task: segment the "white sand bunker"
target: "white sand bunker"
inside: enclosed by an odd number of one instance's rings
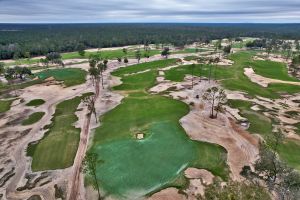
[[[252,68],[244,68],[244,73],[251,81],[260,85],[263,87],[269,87],[267,86],[271,83],[282,83],[287,84],[296,85],[300,86],[300,82],[283,81],[281,80],[273,79],[264,77],[260,75],[256,74]]]

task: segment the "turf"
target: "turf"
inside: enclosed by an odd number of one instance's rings
[[[46,102],[42,99],[35,99],[33,100],[32,100],[25,105],[28,106],[35,106],[36,107],[45,103]]]
[[[72,99],[61,102],[57,106],[50,125],[48,130],[43,138],[35,144],[30,144],[27,150],[27,155],[32,156],[32,162],[31,169],[34,171],[38,171],[60,169],[70,167],[73,163],[73,161],[77,151],[78,144],[80,137],[80,129],[74,127],[74,123],[78,120],[77,116],[74,114],[83,96],[79,96]]]
[[[300,171],[300,143],[299,141],[291,140],[286,140],[279,148],[279,156],[285,161],[292,167]]]
[[[1,113],[5,112],[9,110],[13,101],[14,100],[0,100],[0,113]]]
[[[37,122],[43,117],[45,113],[43,112],[36,112],[32,114],[26,119],[22,122],[22,125],[29,125],[33,124]]]
[[[131,50],[128,50],[127,54],[124,54],[123,50],[121,49],[117,50],[110,50],[100,51],[100,54],[103,59],[115,59],[119,57],[122,58],[124,57],[133,58],[135,57],[135,51]],[[66,53],[62,54],[62,59],[66,59],[85,58],[89,58],[90,55],[94,55],[98,53],[96,52],[90,52],[86,51],[85,55],[83,56],[84,57],[80,56],[78,52]],[[158,50],[150,50],[148,54],[150,56],[157,55],[155,54],[160,54],[160,51]],[[145,54],[145,50],[141,50],[141,55],[143,58]]]
[[[269,61],[262,61],[258,60],[251,63],[251,66],[257,74],[270,78],[275,79],[286,81],[294,81],[299,82],[300,80],[294,77],[289,76],[286,64],[277,62]]]
[[[86,81],[85,77],[86,79],[87,72],[83,70],[75,68],[63,68],[59,69],[48,69],[43,71],[36,74],[36,76],[43,80],[48,78],[51,77],[58,81],[63,81],[66,86],[68,87],[81,84],[85,82]]]
[[[253,66],[258,72],[262,76],[274,78],[276,74],[276,71],[278,71],[279,77],[278,79],[284,80],[295,81],[296,80],[288,75],[284,65],[279,63],[267,61],[256,61],[252,60],[252,56],[255,55],[255,52],[241,52],[230,55],[230,59],[234,61],[234,65],[225,67],[219,66],[195,65],[194,71],[194,75],[207,77],[209,76],[210,68],[211,66],[211,77],[220,81],[224,88],[235,91],[239,91],[246,92],[248,95],[253,97],[258,96],[274,99],[279,98],[284,94],[292,94],[300,92],[300,86],[294,86],[296,85],[274,83],[269,85],[269,87],[265,88],[257,84],[250,81],[249,78],[244,75],[244,68],[246,67]],[[182,81],[186,74],[192,74],[192,65],[188,65],[177,68],[174,68],[167,71],[165,76],[167,80],[176,81]],[[271,64],[271,68],[267,68]]]
[[[182,102],[158,95],[152,95],[148,94],[146,89],[151,87],[155,82],[157,71],[156,69],[161,68],[170,64],[168,60],[163,60],[164,64],[156,61],[131,67],[119,69],[114,73],[122,77],[123,85],[113,88],[129,94],[122,102],[121,104],[101,117],[102,125],[95,130],[95,134],[93,140],[93,144],[90,150],[98,154],[100,160],[104,160],[103,164],[97,165],[97,175],[105,192],[114,195],[121,196],[127,198],[139,198],[152,192],[168,186],[183,187],[186,182],[181,180],[183,171],[186,167],[195,167],[207,169],[226,180],[228,176],[228,169],[226,165],[226,152],[222,147],[208,143],[192,141],[188,137],[179,123],[179,119],[189,112],[189,107]],[[135,138],[135,133],[145,133],[145,138],[139,141]],[[152,69],[147,72],[128,76],[123,74],[146,70],[144,69]]]
[[[166,67],[171,65],[175,65],[176,63],[176,59],[164,59],[166,60],[161,60],[149,62],[133,65],[123,68],[121,68],[118,70],[112,73],[112,75],[119,76],[123,76],[126,74],[130,74],[140,72],[146,70],[154,70],[160,68]]]
[[[255,134],[259,134],[263,136],[267,136],[267,135],[272,133],[272,122],[269,118],[265,116],[261,113],[256,111],[254,111],[250,108],[254,105],[250,102],[241,100],[228,100],[228,103],[230,107],[239,109],[240,111],[241,116],[247,118],[250,124],[248,131]]]
[[[271,119],[263,115],[262,113],[251,110],[252,103],[247,101],[237,100],[229,100],[228,105],[229,103],[229,106],[234,108],[238,108],[240,111],[241,116],[247,118],[250,123],[250,126],[248,130],[250,133],[259,134],[265,138],[266,140],[271,136],[273,128]],[[290,140],[286,140],[279,146],[278,151],[278,153],[283,160],[290,166],[298,170],[300,170],[300,162],[299,164],[300,156],[300,143],[296,141]]]

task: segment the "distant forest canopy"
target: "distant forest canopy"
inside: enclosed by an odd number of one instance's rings
[[[194,42],[207,41],[214,39],[245,37],[275,38],[280,39],[300,39],[300,24],[191,24],[175,24],[177,23],[161,24],[156,24],[0,24],[0,59],[4,59],[32,57],[46,54],[50,52],[66,52],[77,51],[83,48],[96,48],[113,47],[138,44],[163,43],[171,43],[177,46],[182,46],[185,44],[190,44]]]

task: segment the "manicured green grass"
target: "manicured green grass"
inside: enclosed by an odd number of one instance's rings
[[[10,109],[11,105],[14,100],[0,100],[0,113],[2,113],[8,111]]]
[[[262,61],[256,60],[251,63],[251,67],[253,68],[256,73],[262,76],[275,79],[287,81],[292,81],[299,82],[300,80],[294,77],[289,76],[286,64],[277,62],[269,61]]]
[[[192,75],[192,73],[196,76],[206,77],[208,78],[210,73],[212,79],[227,79],[232,77],[233,76],[233,72],[226,67],[225,66],[205,65],[200,64],[196,64],[194,65],[186,65],[171,69],[165,72],[165,78],[168,80],[179,82],[183,81],[184,78],[186,74]]]
[[[130,74],[135,73],[146,70],[150,69],[151,70],[155,70],[159,68],[163,68],[171,65],[175,65],[176,63],[176,59],[166,59],[164,60],[160,60],[149,62],[133,65],[123,68],[121,68],[112,73],[112,75],[117,76],[123,76],[126,74]]]
[[[274,99],[279,98],[283,94],[292,94],[300,92],[300,86],[298,86],[287,84],[281,84],[277,83],[271,84],[266,88],[262,87],[259,85],[250,81],[249,78],[244,75],[244,67],[255,66],[263,76],[272,77],[276,75],[276,70],[272,69],[265,69],[265,67],[269,62],[261,64],[261,62],[253,61],[251,56],[255,55],[255,52],[240,52],[230,55],[230,57],[234,62],[233,66],[221,67],[222,66],[213,67],[212,70],[211,77],[214,79],[220,80],[221,84],[227,89],[235,91],[239,91],[246,92],[250,96],[260,96]],[[182,81],[186,74],[192,74],[192,69],[191,65],[188,65],[177,68],[173,68],[166,72],[166,79],[174,81]],[[279,70],[279,79],[284,79],[295,80],[288,76],[284,66],[279,63],[271,62],[274,67]],[[209,68],[206,64],[200,71],[200,65],[195,65],[194,71],[194,75],[199,76],[203,76],[207,77],[209,74]]]
[[[158,95],[151,95],[147,94],[146,89],[154,85],[157,74],[157,69],[169,65],[170,61],[165,60],[160,62],[155,61],[147,64],[142,64],[131,67],[119,69],[114,73],[122,77],[123,84],[114,88],[114,89],[129,93],[129,96],[125,97],[121,104],[101,117],[102,125],[95,130],[95,134],[93,140],[93,144],[90,150],[99,155],[99,160],[104,160],[103,164],[97,165],[97,175],[101,182],[101,186],[107,193],[131,199],[139,198],[152,192],[168,186],[185,187],[186,181],[177,181],[183,174],[183,170],[187,167],[191,167],[204,168],[221,177],[226,180],[228,176],[228,169],[226,163],[226,151],[220,146],[207,143],[194,141],[190,140],[179,123],[179,119],[189,112],[189,107],[182,102]],[[138,72],[147,69],[153,69],[147,72],[128,76],[124,76],[124,74]],[[141,140],[135,138],[136,133],[143,133],[146,137]]]
[[[74,123],[78,120],[77,116],[74,114],[83,96],[90,94],[86,94],[81,96],[68,100],[62,102],[57,105],[55,113],[53,116],[50,126],[48,126],[49,130],[45,134],[43,138],[35,144],[30,144],[27,150],[27,155],[32,156],[32,162],[31,169],[34,171],[38,171],[60,169],[70,167],[73,163],[73,161],[77,151],[78,144],[80,137],[80,129],[74,127]]]
[[[33,100],[32,100],[25,105],[28,106],[35,106],[36,107],[45,103],[46,102],[42,99],[35,99]]]
[[[86,79],[87,72],[83,70],[75,68],[63,68],[59,69],[51,69],[45,70],[36,74],[36,76],[43,80],[46,79],[50,77],[54,77],[55,80],[59,81],[63,81],[64,83],[67,87],[81,84],[85,82],[86,81],[85,77]]]
[[[124,57],[133,58],[135,57],[135,51],[131,50],[128,50],[127,54],[124,54],[123,50],[121,49],[117,50],[110,50],[100,51],[100,54],[102,58],[107,59],[115,59],[119,57],[122,58]],[[85,55],[83,57],[79,55],[79,53],[78,52],[66,53],[62,54],[62,58],[65,59],[85,58],[89,58],[90,55],[94,55],[98,53],[96,52],[90,52],[86,51]],[[160,51],[158,50],[150,50],[148,55],[151,56],[158,54],[160,54]],[[145,52],[144,50],[140,50],[142,58],[143,56],[144,58]]]
[[[44,116],[45,112],[36,112],[32,114],[26,119],[22,122],[22,125],[29,125],[33,124],[37,122]]]

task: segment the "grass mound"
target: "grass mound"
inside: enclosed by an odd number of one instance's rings
[[[31,114],[29,117],[22,122],[22,125],[29,125],[33,124],[37,122],[44,116],[45,112],[38,112]]]
[[[42,99],[35,99],[33,100],[32,100],[25,105],[28,106],[35,106],[36,107],[45,103],[46,102]]]
[[[51,77],[58,81],[63,81],[66,86],[68,87],[81,84],[85,82],[86,80],[85,78],[87,74],[87,72],[83,70],[75,68],[63,68],[59,69],[51,69],[45,70],[36,74],[36,76],[43,80],[48,78]]]

